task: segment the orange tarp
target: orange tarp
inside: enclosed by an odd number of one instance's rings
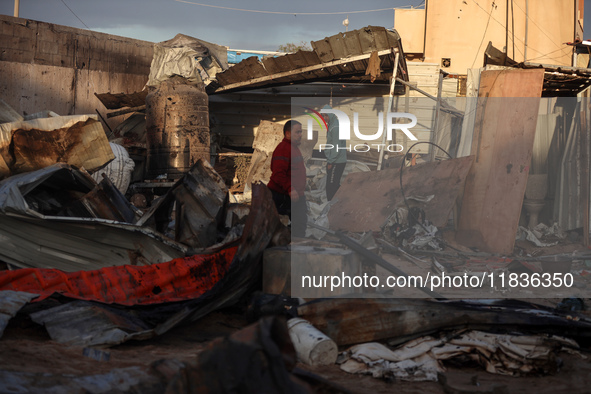
[[[224,277],[228,270],[238,247],[236,246],[208,255],[198,255],[176,259],[163,263],[144,266],[135,266],[129,265],[109,267],[91,271],[80,271],[67,273],[57,269],[32,268],[9,271],[0,271],[0,290],[12,290],[40,294],[34,301],[40,301],[56,293],[72,298],[125,305],[152,304],[181,301],[198,298],[209,290]]]

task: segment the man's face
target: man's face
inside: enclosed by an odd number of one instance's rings
[[[322,116],[327,125],[329,124],[329,115],[325,113],[323,114],[322,115]]]
[[[291,131],[287,133],[291,135],[289,139],[298,146],[301,142],[302,136],[302,129],[301,124],[296,124],[292,126]]]

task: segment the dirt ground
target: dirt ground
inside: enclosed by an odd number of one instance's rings
[[[83,348],[65,346],[51,340],[43,328],[22,317],[17,317],[10,322],[0,342],[0,371],[13,371],[80,376],[106,373],[114,369],[138,366],[147,370],[150,364],[157,360],[174,358],[181,361],[190,361],[214,338],[231,334],[248,324],[242,313],[238,308],[213,313],[200,321],[180,326],[155,339],[128,343],[103,350],[111,355],[109,361],[98,361],[83,355]],[[505,386],[502,392],[517,393],[528,392],[545,393],[568,392],[578,393],[588,392],[591,385],[591,351],[585,350],[586,359],[580,356],[564,353],[559,354],[563,364],[558,373],[551,376],[513,377],[490,374],[475,366],[467,367],[449,366],[446,373],[448,383],[457,393],[482,392],[493,392],[493,386]],[[300,363],[299,368],[316,374],[340,385],[355,393],[390,393],[394,391],[408,393],[445,393],[441,382],[415,382],[385,381],[368,376],[354,375],[341,371],[337,365],[317,367],[308,366]],[[478,385],[472,384],[476,380]]]

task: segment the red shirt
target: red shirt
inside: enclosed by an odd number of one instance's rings
[[[269,182],[267,186],[272,190],[284,194],[288,195],[292,189],[296,190],[299,196],[303,196],[306,183],[306,170],[301,152],[297,146],[291,144],[290,140],[284,138],[278,145],[274,151],[272,157],[271,168],[272,174]]]

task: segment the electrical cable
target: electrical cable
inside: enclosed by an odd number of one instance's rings
[[[186,0],[174,0],[174,1],[188,4],[201,6],[221,9],[237,11],[257,13],[289,15],[337,15],[352,14],[385,11],[399,9],[411,8],[419,7],[410,5],[405,6],[368,10],[353,11],[333,12],[287,12],[275,11],[255,10],[236,8],[212,5],[188,1]]]
[[[486,9],[483,8],[476,0],[472,0],[476,5],[486,13],[492,16],[492,12],[489,13]],[[505,24],[504,24],[498,20],[496,18],[492,17],[493,20],[498,23],[501,27],[505,28]],[[528,45],[528,49],[530,49],[540,54],[542,53],[541,51],[534,48]],[[519,38],[515,38],[519,41],[525,45],[525,41]],[[555,45],[558,46],[555,42],[551,42]],[[521,52],[521,49],[517,51]],[[542,32],[548,37],[543,31]],[[539,26],[537,27],[541,30]],[[542,57],[544,56],[539,56]]]
[[[489,12],[489,17],[487,21],[482,39],[477,51],[476,50],[476,55],[471,67],[472,69],[478,57],[478,54],[484,41],[491,17],[492,17],[492,8],[490,14]],[[494,1],[493,0],[492,6],[494,9],[495,5]]]
[[[66,4],[64,0],[61,0],[61,1],[75,17],[89,30],[91,30],[89,26],[84,23],[81,18],[77,16],[75,12]]]

